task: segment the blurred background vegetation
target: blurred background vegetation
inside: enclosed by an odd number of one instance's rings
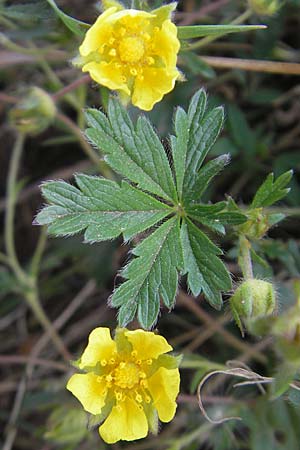
[[[295,389],[289,389],[289,383],[300,373],[300,253],[299,249],[300,179],[300,83],[300,0],[286,0],[274,14],[268,16],[266,6],[278,2],[217,0],[213,1],[186,0],[179,3],[175,19],[177,24],[262,23],[269,25],[267,30],[232,35],[216,40],[206,38],[196,43],[193,54],[187,49],[179,55],[179,66],[188,81],[179,83],[149,115],[161,135],[166,138],[171,129],[173,106],[186,106],[189,98],[202,85],[209,91],[210,105],[223,104],[226,110],[226,126],[210,157],[225,153],[231,153],[232,162],[210,188],[209,199],[217,201],[227,194],[235,198],[239,205],[247,205],[266,175],[273,170],[276,176],[291,168],[295,170],[289,195],[272,210],[285,213],[287,218],[269,232],[268,237],[255,244],[254,272],[258,277],[275,282],[280,323],[261,324],[260,338],[247,334],[244,339],[232,319],[229,306],[217,313],[203,302],[190,296],[183,281],[176,308],[170,315],[163,311],[158,326],[177,352],[183,353],[181,392],[177,414],[172,423],[162,427],[160,434],[135,443],[114,444],[113,448],[141,449],[253,449],[296,450],[300,448],[300,393]],[[84,123],[83,110],[86,106],[105,107],[107,93],[70,64],[80,42],[56,16],[46,0],[0,0],[0,85],[1,149],[0,208],[4,223],[1,236],[0,271],[0,370],[0,425],[4,432],[0,438],[4,450],[42,449],[85,450],[107,448],[96,432],[86,428],[86,416],[79,404],[65,389],[65,384],[72,371],[68,362],[81,354],[90,331],[97,326],[116,327],[115,312],[107,307],[107,300],[118,280],[118,271],[125,260],[129,247],[121,241],[87,245],[78,237],[63,239],[47,239],[45,231],[32,225],[36,213],[43,203],[38,186],[45,180],[56,179],[72,180],[73,172],[106,173],[97,154],[83,137]],[[198,383],[208,371],[222,369],[228,360],[237,360],[240,367],[247,367],[264,376],[275,378],[275,387],[262,392],[254,385],[233,389],[233,379],[219,375],[207,382],[202,392],[204,405],[210,417],[241,416],[243,421],[230,421],[218,426],[205,420],[199,409],[196,393]],[[100,12],[100,3],[93,0],[59,0],[58,4],[65,12],[91,24]],[[217,238],[225,251],[225,259],[237,287],[241,274],[236,262],[236,244],[234,235],[227,234],[226,238]],[[149,6],[159,6],[160,1],[149,1]],[[132,109],[133,116],[141,112]]]

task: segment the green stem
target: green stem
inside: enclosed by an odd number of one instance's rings
[[[250,249],[251,249],[251,245],[247,238],[243,235],[241,235],[239,239],[239,250],[238,263],[242,271],[243,276],[245,280],[254,278],[253,277],[253,272],[251,256]]]
[[[24,296],[28,304],[31,308],[39,321],[51,338],[54,344],[66,360],[70,360],[70,356],[63,343],[44,311],[40,303],[36,283],[36,276],[40,260],[45,243],[45,236],[41,236],[34,254],[31,268],[33,272],[32,276],[28,275],[22,268],[19,263],[16,252],[14,238],[14,226],[17,183],[17,176],[25,140],[25,136],[20,133],[17,137],[16,141],[13,147],[7,181],[7,200],[5,220],[5,228],[4,232],[5,244],[7,255],[7,261],[19,282],[24,286]]]
[[[10,265],[8,264],[10,264],[9,258],[4,253],[0,252],[0,262],[6,264]]]
[[[22,282],[26,284],[27,279],[26,274],[21,267],[18,260],[15,247],[14,236],[15,202],[16,204],[16,191],[17,175],[19,167],[23,149],[25,138],[24,134],[19,134],[13,147],[11,160],[10,162],[7,183],[6,205],[5,224],[4,236],[5,242],[5,246],[10,266],[18,279]]]
[[[71,360],[70,355],[64,344],[62,340],[56,331],[51,322],[48,318],[41,304],[38,294],[36,286],[33,286],[33,289],[28,291],[26,294],[26,299],[29,306],[30,306],[36,317],[47,333],[50,337],[53,343],[57,349],[62,355],[66,361]]]
[[[31,276],[35,277],[36,278],[39,272],[39,268],[42,255],[44,251],[47,240],[47,232],[46,227],[42,227],[40,234],[31,263],[30,272]]]
[[[194,43],[189,45],[188,49],[191,50],[201,48],[218,39],[223,36],[217,35],[215,36],[207,36],[198,41]],[[237,25],[241,24],[247,20],[252,14],[252,10],[249,8],[243,13],[231,22],[230,25]]]

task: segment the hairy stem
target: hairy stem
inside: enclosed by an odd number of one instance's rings
[[[251,256],[250,252],[251,246],[251,245],[247,238],[243,235],[241,235],[239,241],[239,250],[238,263],[242,271],[242,272],[244,279],[252,279],[253,277],[253,272]]]

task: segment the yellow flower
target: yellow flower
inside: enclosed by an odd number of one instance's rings
[[[180,377],[178,368],[178,358],[166,354],[173,349],[163,337],[140,329],[132,331],[123,328],[117,329],[114,340],[112,340],[109,329],[100,327],[93,330],[90,335],[88,345],[84,351],[79,362],[79,368],[87,373],[73,375],[66,386],[80,401],[87,412],[99,416],[98,424],[103,422],[99,429],[99,433],[105,442],[111,444],[121,440],[129,441],[143,438],[148,434],[148,430],[157,433],[158,425],[158,418],[164,422],[169,422],[174,417],[176,409],[176,400],[179,390]]]
[[[100,84],[114,90],[120,91],[121,95],[131,99],[133,104],[143,110],[151,110],[154,104],[160,101],[165,94],[173,90],[176,80],[180,74],[176,67],[177,55],[180,45],[177,35],[177,29],[170,19],[173,6],[163,7],[153,11],[151,13],[132,9],[121,9],[116,6],[108,8],[97,20],[87,32],[83,42],[79,49],[81,57],[82,71],[90,73],[91,78]]]

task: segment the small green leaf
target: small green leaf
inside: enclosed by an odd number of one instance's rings
[[[43,0],[36,0],[34,3],[18,4],[7,6],[0,11],[1,15],[13,20],[18,21],[25,21],[23,22],[31,21],[35,21],[44,20],[49,18],[49,7],[45,4]]]
[[[218,157],[213,160],[208,162],[203,168],[201,168],[197,176],[191,189],[192,195],[198,201],[200,201],[202,196],[208,187],[213,178],[228,164],[230,160],[230,155],[226,154]]]
[[[264,29],[267,27],[264,25],[194,25],[192,26],[177,26],[178,32],[178,37],[181,41],[181,39],[190,39],[208,36],[222,36],[231,33],[244,32],[262,29]]]
[[[80,37],[83,37],[88,29],[89,29],[90,25],[81,21],[78,20],[70,16],[69,16],[59,9],[54,0],[46,0],[48,3],[54,10],[58,16],[71,31],[76,35]]]
[[[274,181],[274,174],[270,173],[265,180],[256,193],[252,202],[251,205],[252,208],[265,207],[270,206],[284,197],[290,190],[289,188],[286,188],[287,185],[291,180],[293,173],[292,169],[278,177],[276,181]]]
[[[231,287],[231,278],[226,268],[221,260],[216,255],[222,254],[222,251],[211,242],[206,235],[188,220],[182,224],[181,231],[181,240],[183,252],[184,264],[184,272],[187,276],[188,285],[194,296],[198,296],[202,292],[210,304],[217,309],[220,309],[222,305],[221,290],[228,291]]]
[[[225,208],[226,204],[226,202],[221,202],[211,205],[193,204],[186,207],[185,210],[188,216],[200,221],[201,221],[202,218],[209,218],[217,213],[220,213]]]
[[[299,368],[295,365],[289,364],[288,362],[284,362],[277,368],[277,372],[275,376],[275,380],[273,384],[272,385],[272,398],[273,400],[279,397],[285,393],[289,388],[291,383],[294,379]]]
[[[156,321],[159,313],[160,305],[160,297],[168,308],[173,308],[178,282],[178,274],[177,270],[181,268],[182,264],[182,251],[180,246],[179,229],[178,219],[174,217],[170,219],[162,225],[153,233],[139,244],[133,251],[133,254],[138,257],[134,259],[122,270],[122,276],[128,280],[117,288],[113,294],[111,300],[111,305],[120,308],[119,317],[119,326],[125,326],[134,316],[136,311],[138,311],[138,318],[141,325],[147,329],[152,327]]]
[[[58,236],[72,235],[86,229],[84,237],[86,242],[95,242],[115,238],[123,233],[125,239],[129,239],[134,235],[152,226],[172,212],[169,207],[123,181],[121,186],[114,182],[103,178],[77,174],[76,179],[79,189],[67,183],[60,181],[45,183],[42,187],[42,193],[50,205],[44,208],[36,217],[36,223],[42,225],[47,224],[49,233]]]
[[[240,212],[224,211],[226,206],[226,202],[219,202],[212,205],[192,204],[185,207],[186,214],[191,218],[215,230],[215,231],[223,233],[223,225],[238,225],[243,223],[247,221],[247,216],[246,216]],[[222,227],[218,227],[219,224]]]

